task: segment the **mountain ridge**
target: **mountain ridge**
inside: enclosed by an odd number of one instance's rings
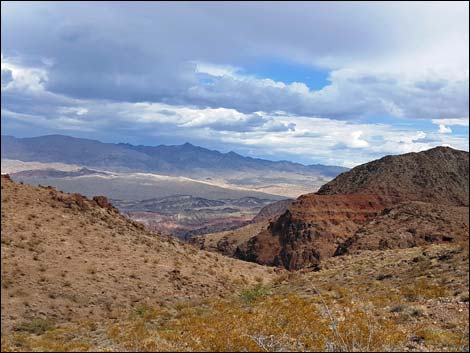
[[[20,138],[9,135],[1,135],[2,153],[2,158],[15,159],[24,161],[57,162],[84,165],[92,167],[106,167],[111,170],[123,170],[146,171],[174,173],[203,169],[208,170],[219,170],[223,169],[232,170],[273,169],[278,171],[308,173],[321,173],[327,176],[336,176],[339,172],[347,170],[347,168],[336,166],[329,166],[316,164],[308,165],[283,160],[279,161],[273,161],[240,155],[232,151],[225,153],[186,143],[181,145],[160,145],[154,146],[134,145],[127,143],[106,143],[91,139],[86,139],[57,134],[34,137]]]
[[[447,147],[441,146],[417,153],[415,152],[400,155],[388,156],[357,166],[346,172],[339,175],[334,179],[321,187],[316,194],[323,195],[359,193],[373,193],[378,194],[393,203],[404,201],[420,201],[437,202],[460,206],[469,206],[469,187],[468,183],[469,175],[469,152],[458,150]],[[401,181],[399,185],[393,181]]]

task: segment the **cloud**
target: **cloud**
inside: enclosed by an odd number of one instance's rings
[[[4,86],[8,85],[13,79],[12,71],[6,68],[2,68],[1,71],[1,85]]]
[[[45,84],[48,79],[47,71],[41,68],[27,67],[21,65],[15,62],[16,59],[10,60],[2,55],[1,61],[2,77],[2,88],[16,91],[21,94],[22,91],[41,91],[45,89]]]
[[[439,128],[438,132],[441,133],[452,133],[452,129],[446,126],[447,125],[439,124]]]
[[[201,74],[206,74],[209,76],[219,77],[228,76],[235,76],[237,72],[242,70],[239,68],[228,65],[215,65],[210,63],[204,62],[195,62],[196,68],[196,73]]]
[[[469,126],[469,119],[467,118],[449,118],[445,119],[432,119],[432,123],[438,125],[439,127],[438,132],[444,134],[448,134],[452,133],[452,129],[448,126]]]
[[[451,126],[456,125],[465,126],[469,126],[469,118],[451,118],[449,119],[432,119],[432,123],[434,124],[443,125],[449,125]]]
[[[88,113],[88,109],[87,108],[79,107],[62,107],[58,109],[60,113],[69,114],[75,114],[81,116],[81,115],[85,115]]]
[[[98,3],[92,12],[82,4],[43,3],[32,6],[19,3],[7,3],[3,8],[2,32],[5,38],[2,50],[6,58],[19,54],[26,67],[47,71],[47,79],[41,82],[48,91],[81,99],[104,99],[119,102],[154,102],[215,108],[230,108],[246,113],[283,111],[298,115],[325,116],[335,119],[354,119],[364,116],[385,114],[394,116],[430,119],[442,116],[468,116],[468,4],[397,4],[373,3],[356,5],[347,3],[296,3],[294,7],[285,3],[240,4],[236,3],[206,4],[142,3],[138,5]],[[303,82],[286,83],[243,74],[243,68],[255,63],[262,64],[268,57],[308,65],[329,72],[330,84],[319,91],[310,90]]]
[[[364,148],[369,147],[369,143],[365,140],[360,138],[363,133],[361,132],[363,131],[353,131],[351,134],[351,139],[348,143],[348,147],[349,146],[353,148]]]
[[[388,154],[417,151],[443,144],[468,150],[468,133],[459,134],[456,127],[452,133],[450,126],[468,126],[469,85],[468,56],[468,4],[426,3],[289,3],[153,3],[114,3],[98,2],[91,11],[86,3],[27,3],[3,2],[2,10],[2,131],[22,135],[59,132],[111,141],[153,144],[190,142],[222,150],[231,149],[243,153],[275,159],[292,159],[308,163],[345,164],[349,166]],[[275,79],[267,71],[259,76],[255,69],[273,61],[287,63],[290,68],[300,65],[322,73],[326,80],[325,87],[312,89],[300,74],[294,80],[287,69]]]
[[[405,128],[387,124],[365,123],[306,116],[297,116],[282,112],[271,114],[265,112],[247,113],[225,108],[202,108],[170,105],[159,103],[135,103],[73,99],[62,97],[45,92],[41,94],[30,92],[26,99],[31,103],[25,113],[20,101],[15,101],[15,96],[8,96],[2,108],[2,133],[10,133],[16,129],[23,132],[26,125],[36,136],[39,130],[43,133],[63,133],[108,141],[155,145],[163,143],[180,143],[187,141],[200,145],[224,151],[232,150],[245,154],[273,159],[289,159],[307,163],[323,163],[353,166],[387,154],[404,153],[423,150],[446,143],[461,149],[467,149],[468,138],[415,130],[412,126]],[[76,114],[86,109],[87,114]],[[8,91],[2,93],[4,99]]]

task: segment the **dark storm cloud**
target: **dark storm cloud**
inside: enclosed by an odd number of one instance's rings
[[[269,57],[278,57],[324,67],[328,71],[356,62],[376,62],[414,48],[429,33],[426,11],[411,3],[408,8],[390,4],[372,4],[360,6],[352,3],[331,4],[323,3],[129,3],[46,3],[8,3],[1,6],[9,14],[2,19],[2,54],[6,57],[19,57],[23,64],[39,66],[48,60],[52,63],[47,67],[48,77],[45,87],[49,91],[74,97],[134,102],[145,101],[195,105],[201,107],[227,107],[246,112],[283,110],[295,114],[323,115],[338,119],[365,114],[388,113],[383,107],[383,100],[406,98],[410,91],[402,88],[399,74],[383,79],[378,73],[367,73],[354,77],[332,79],[332,88],[315,97],[310,91],[300,91],[290,86],[281,87],[264,82],[231,76],[213,77],[210,85],[203,85],[195,62],[207,62],[240,66]],[[428,111],[415,111],[423,102],[414,105],[405,101],[401,110],[415,116],[424,116]],[[381,84],[383,88],[380,97],[374,97],[363,87]],[[409,23],[410,13],[420,13],[424,20]],[[460,97],[467,92],[453,91]],[[445,79],[442,86],[453,84]],[[443,112],[441,108],[434,117]]]

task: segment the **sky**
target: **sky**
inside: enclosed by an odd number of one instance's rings
[[[233,151],[248,156],[313,164],[318,163],[351,167],[386,155],[420,151],[441,145],[469,151],[469,2],[67,2],[1,2],[1,133],[20,137],[59,134],[116,142],[149,145],[191,143],[224,152]]]

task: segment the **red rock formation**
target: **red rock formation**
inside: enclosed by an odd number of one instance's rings
[[[468,225],[445,208],[469,206],[469,152],[453,150],[447,147],[438,147],[427,151],[396,156],[389,156],[360,166],[341,174],[332,181],[326,184],[315,194],[302,195],[290,206],[287,211],[272,222],[268,228],[238,247],[235,256],[246,260],[268,265],[283,266],[290,270],[306,267],[318,267],[322,259],[351,251],[355,252],[364,249],[379,249],[415,246],[422,243],[438,241],[450,241],[455,238],[460,238],[468,232]],[[383,215],[376,219],[384,208],[393,209],[392,216]],[[401,228],[405,225],[409,228],[406,232]],[[405,206],[400,204],[414,200]],[[416,222],[409,219],[416,217]]]
[[[331,257],[340,243],[354,234],[357,229],[378,214],[386,205],[380,198],[375,195],[358,194],[344,195],[324,195],[308,194],[300,197],[290,206],[286,212],[270,224],[267,230],[263,231],[244,245],[237,248],[236,256],[246,260],[268,265],[282,266],[290,270],[298,269],[311,266],[317,267],[322,258]]]

